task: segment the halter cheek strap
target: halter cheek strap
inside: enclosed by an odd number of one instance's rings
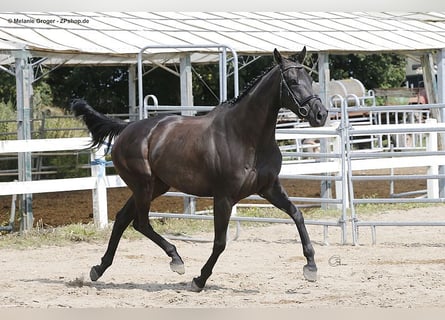
[[[321,100],[318,95],[311,95],[307,97],[300,102],[291,89],[286,80],[284,77],[284,72],[285,72],[292,68],[300,68],[297,66],[292,66],[285,69],[280,69],[281,71],[280,93],[280,99],[282,96],[282,91],[283,83],[287,91],[287,93],[291,98],[298,108],[296,114],[301,118],[306,118],[309,114],[309,108],[308,103],[313,99]]]

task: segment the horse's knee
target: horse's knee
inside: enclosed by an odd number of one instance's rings
[[[217,254],[219,254],[223,252],[225,250],[226,246],[226,239],[224,236],[224,239],[220,240],[218,240],[214,241],[213,251]]]
[[[294,206],[293,205],[293,209],[290,215],[297,224],[304,224],[304,217],[302,212],[298,207]]]
[[[136,219],[134,219],[133,222],[133,227],[136,231],[141,232],[142,232],[142,231],[139,221]]]

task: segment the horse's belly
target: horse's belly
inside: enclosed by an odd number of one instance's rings
[[[163,182],[171,187],[188,194],[205,197],[209,197],[213,195],[212,185],[208,176],[205,175],[200,169],[181,166],[180,162],[170,164],[172,166],[167,166],[163,165],[152,168],[154,174]]]

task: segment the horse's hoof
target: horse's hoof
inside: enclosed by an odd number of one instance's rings
[[[303,274],[306,280],[310,282],[314,282],[317,281],[317,269],[316,267],[312,267],[312,268],[306,265],[305,265],[303,269]]]
[[[183,263],[181,264],[175,264],[171,262],[170,265],[170,267],[172,271],[177,273],[181,275],[185,273],[185,268]]]
[[[91,281],[97,281],[100,277],[99,273],[97,271],[95,266],[91,268],[90,273],[90,277]]]
[[[193,279],[191,283],[191,291],[196,292],[200,292],[204,289],[200,287],[199,287],[196,283],[194,279]]]

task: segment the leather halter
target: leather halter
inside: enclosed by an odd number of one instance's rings
[[[317,95],[311,95],[307,97],[300,102],[291,89],[286,80],[284,76],[284,73],[290,69],[294,68],[299,69],[303,67],[295,66],[291,66],[284,69],[283,68],[282,70],[280,66],[281,75],[280,92],[280,99],[282,96],[282,90],[283,84],[286,89],[288,94],[291,98],[298,108],[296,114],[301,118],[307,118],[309,114],[310,109],[308,105],[309,102],[313,99],[315,99],[321,101],[320,97]]]

